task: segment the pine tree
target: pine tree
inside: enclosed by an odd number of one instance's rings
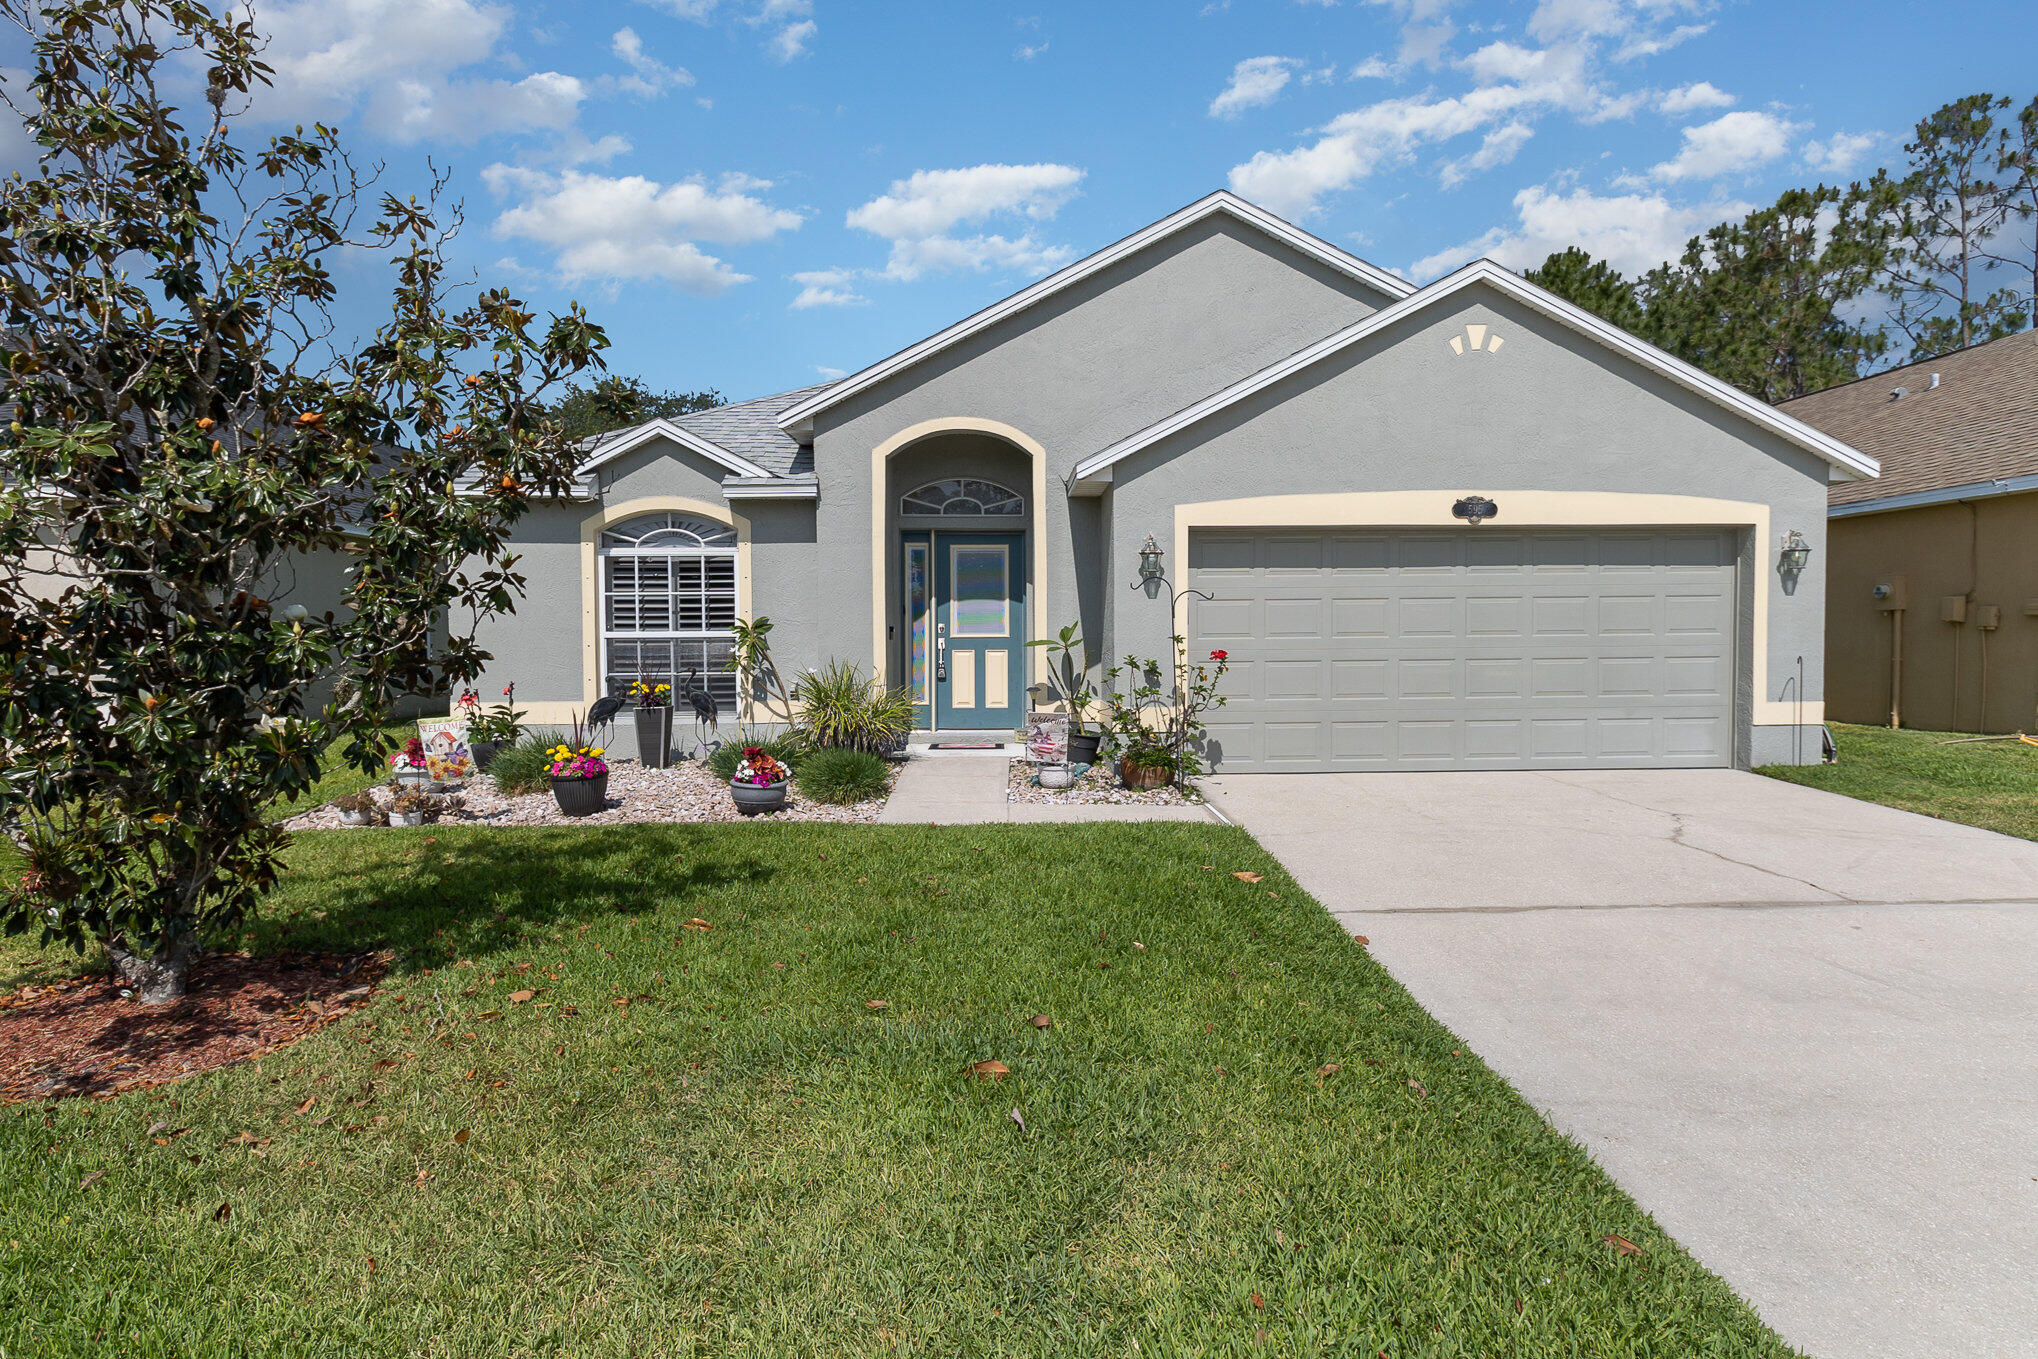
[[[1645,316],[1635,285],[1606,262],[1595,258],[1578,246],[1550,254],[1541,266],[1526,271],[1524,278],[1625,330],[1639,334],[1644,330]]]

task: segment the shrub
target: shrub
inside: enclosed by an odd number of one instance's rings
[[[806,747],[797,734],[787,733],[773,737],[761,738],[739,735],[739,739],[717,747],[706,759],[707,767],[718,777],[725,781],[733,778],[746,746],[755,746],[774,758],[792,767],[798,773],[807,754]]]
[[[549,769],[554,759],[551,752],[557,742],[536,733],[526,733],[497,752],[486,773],[493,778],[500,793],[509,797],[549,789]]]
[[[817,802],[847,804],[882,796],[888,788],[888,772],[884,759],[865,751],[842,749],[818,750],[808,756],[795,774],[798,787],[805,796]]]
[[[902,688],[889,690],[851,663],[835,661],[801,679],[793,694],[801,706],[796,728],[816,749],[854,750],[881,754],[896,749],[913,728],[914,713],[910,695]]]

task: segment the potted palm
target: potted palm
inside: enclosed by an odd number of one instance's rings
[[[1065,707],[1069,717],[1067,758],[1070,764],[1088,765],[1096,761],[1103,733],[1094,727],[1085,725],[1084,714],[1098,696],[1088,679],[1090,658],[1075,623],[1062,628],[1056,637],[1030,640],[1027,646],[1049,648],[1046,685],[1053,697]]]
[[[670,763],[672,718],[671,685],[662,683],[654,684],[642,676],[629,689],[639,762],[645,768],[668,768]]]
[[[791,772],[788,766],[758,746],[746,746],[730,783],[732,799],[739,812],[748,816],[784,808]]]
[[[547,768],[550,786],[560,810],[568,816],[585,816],[602,810],[605,805],[609,768],[604,758],[605,748],[583,745],[579,723],[575,722],[573,740],[556,745],[548,752],[552,762]]]

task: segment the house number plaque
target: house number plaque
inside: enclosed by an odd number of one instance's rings
[[[1454,516],[1468,521],[1476,526],[1486,519],[1497,517],[1497,506],[1493,500],[1477,495],[1459,499],[1453,504],[1452,511]]]

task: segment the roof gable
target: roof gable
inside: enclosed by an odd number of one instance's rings
[[[1546,291],[1489,260],[1481,259],[1302,349],[1296,353],[1110,445],[1076,464],[1075,481],[1096,483],[1117,462],[1450,297],[1475,284],[1487,284],[1827,461],[1838,480],[1877,476],[1877,462],[1840,441],[1756,399]]]
[[[797,436],[809,433],[814,415],[909,368],[1152,245],[1217,214],[1226,215],[1272,237],[1291,248],[1369,286],[1390,299],[1402,299],[1414,291],[1413,285],[1296,227],[1227,191],[1215,192],[935,334],[825,388],[783,410],[776,423]]]

